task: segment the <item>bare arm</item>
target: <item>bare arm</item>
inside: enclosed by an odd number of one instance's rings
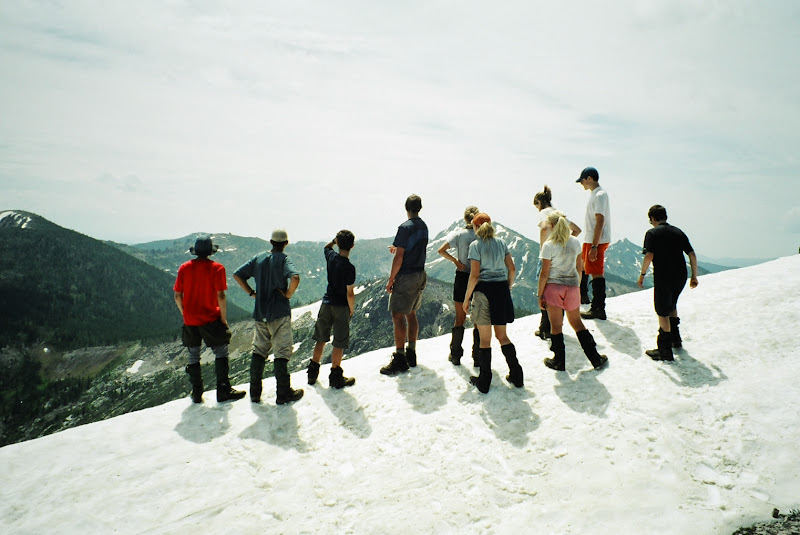
[[[287,290],[277,290],[287,299],[291,299],[296,290],[299,285],[300,281],[300,276],[295,273],[290,280],[289,286]]]
[[[354,313],[354,304],[355,298],[354,285],[347,285],[347,299],[351,317]]]
[[[698,286],[699,282],[697,278],[697,258],[695,253],[692,252],[688,254],[690,262],[691,272],[690,287],[694,288]]]
[[[446,259],[452,262],[456,265],[458,271],[466,271],[466,266],[460,262],[457,258],[453,257],[448,251],[451,247],[449,242],[445,242],[438,250],[439,254]]]
[[[218,304],[220,309],[220,318],[222,323],[227,325],[227,300],[226,296],[225,291],[217,291]]]
[[[480,262],[476,260],[470,260],[471,266],[470,275],[467,288],[464,299],[463,306],[464,311],[468,313],[469,311],[469,305],[471,298],[479,279],[480,269]]]
[[[569,224],[571,231],[572,236],[576,236],[577,237],[582,231],[583,230],[574,223],[570,221]]]
[[[181,313],[182,317],[184,312],[183,305],[183,293],[179,292],[175,292],[174,295],[174,299],[178,308]]]
[[[640,288],[642,288],[644,279],[645,276],[653,259],[654,255],[653,253],[647,252],[643,260],[641,271],[637,283]]]
[[[243,290],[254,298],[256,294],[253,289],[246,280],[242,279],[239,275],[233,274],[234,279]]]
[[[401,267],[404,254],[404,248],[397,247],[394,252],[394,256],[390,276],[385,289],[387,292],[391,293],[394,282],[397,275]]]
[[[504,259],[505,263],[508,273],[508,279],[509,289],[511,289],[513,285],[515,279],[516,271],[515,265],[511,256],[510,253],[507,253]]]
[[[542,259],[542,266],[541,271],[539,275],[539,280],[537,294],[538,292],[538,304],[540,309],[544,310],[546,305],[544,301],[543,296],[547,282],[549,277],[549,273],[551,266],[551,259]]]
[[[588,257],[590,261],[594,262],[597,257],[597,250],[596,246],[598,245],[601,238],[605,220],[603,214],[596,213],[595,216],[596,223],[592,241],[592,248],[589,253]]]

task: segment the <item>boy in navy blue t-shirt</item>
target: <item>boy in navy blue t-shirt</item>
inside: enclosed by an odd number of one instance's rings
[[[313,338],[316,342],[312,358],[308,368],[308,385],[314,385],[318,377],[320,364],[324,347],[330,338],[331,330],[333,330],[333,345],[329,383],[331,387],[339,389],[355,384],[355,379],[344,377],[341,365],[344,350],[349,346],[350,319],[354,311],[355,294],[354,287],[356,274],[355,267],[349,262],[349,255],[354,243],[354,234],[348,230],[340,230],[332,241],[325,245],[323,251],[326,259],[328,283],[317,318]],[[332,249],[335,244],[339,250],[338,254]]]

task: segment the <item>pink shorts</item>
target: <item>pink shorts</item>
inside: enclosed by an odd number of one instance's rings
[[[580,307],[580,287],[557,284],[552,284],[548,283],[545,288],[544,295],[544,300],[547,305],[557,307],[569,312]]]

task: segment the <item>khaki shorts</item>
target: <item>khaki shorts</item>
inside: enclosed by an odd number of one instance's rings
[[[474,325],[478,326],[491,325],[491,320],[489,302],[485,294],[475,291],[473,294],[471,302],[470,316]]]
[[[422,300],[422,295],[426,285],[427,274],[423,271],[399,275],[396,277],[389,300],[389,309],[391,313],[409,314],[420,307]]]
[[[275,358],[290,359],[293,351],[293,335],[291,325],[291,316],[287,316],[268,322],[256,321],[254,326],[253,347],[253,352],[266,358],[271,352],[274,352]]]

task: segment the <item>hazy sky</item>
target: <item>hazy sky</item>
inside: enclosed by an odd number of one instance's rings
[[[509,227],[534,238],[537,217],[531,198],[546,183],[554,190],[554,204],[581,225],[587,194],[575,181],[582,167],[594,164],[611,199],[614,241],[624,237],[639,243],[648,227],[646,211],[654,203],[666,205],[671,222],[685,229],[698,253],[717,257],[780,256],[797,253],[800,242],[800,1],[467,1],[208,1],[66,2],[54,1],[0,2],[0,209],[25,209],[94,237],[130,243],[177,237],[201,231],[268,237],[272,227],[286,226],[292,241],[329,239],[340,228],[351,228],[359,238],[391,236],[405,217],[403,202],[411,192],[423,197],[423,216],[434,234],[462,215],[465,205],[475,204]]]

